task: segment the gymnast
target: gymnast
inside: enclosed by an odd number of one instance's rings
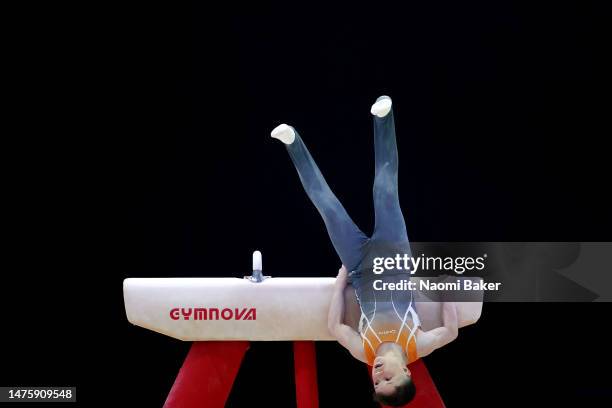
[[[410,272],[404,269],[390,269],[381,274],[373,274],[374,259],[379,257],[412,256],[404,219],[400,208],[398,192],[398,157],[391,98],[381,95],[371,107],[374,122],[375,176],[373,190],[375,224],[372,236],[368,237],[358,228],[329,187],[297,131],[291,126],[282,123],[271,132],[271,136],[283,142],[297,171],[304,189],[322,217],[333,245],[342,263],[336,281],[328,316],[329,331],[354,357],[372,367],[371,371],[376,400],[386,405],[401,406],[411,401],[416,392],[408,364],[453,341],[458,335],[457,310],[453,302],[444,302],[442,306],[442,326],[428,331],[421,330],[417,313],[414,293],[409,290],[397,291],[373,289],[373,281],[382,279],[386,283],[400,282],[411,279]],[[361,314],[351,325],[346,316],[352,313]]]

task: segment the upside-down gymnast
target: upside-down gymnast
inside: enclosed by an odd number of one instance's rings
[[[329,331],[354,357],[372,367],[371,373],[377,400],[385,405],[400,406],[412,400],[416,392],[408,364],[457,338],[458,326],[456,307],[452,302],[445,302],[442,307],[443,326],[429,331],[421,330],[413,294],[410,290],[396,291],[374,290],[372,281],[397,282],[410,278],[410,272],[403,269],[390,269],[381,274],[373,274],[373,259],[379,257],[394,257],[398,254],[411,256],[410,246],[398,196],[398,156],[391,98],[381,95],[371,107],[374,122],[375,176],[373,189],[375,224],[372,236],[368,237],[358,228],[329,187],[298,133],[293,127],[283,124],[273,129],[271,136],[283,142],[296,168],[303,186],[308,196],[322,216],[332,243],[342,263],[336,281],[328,317]],[[352,303],[361,317],[355,329],[346,323],[345,311],[350,314],[351,304],[345,305],[345,295],[350,292],[357,301]]]

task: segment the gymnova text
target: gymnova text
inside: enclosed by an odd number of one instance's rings
[[[502,282],[490,282],[466,280],[458,280],[455,282],[431,282],[428,280],[420,280],[417,282],[405,279],[397,282],[385,282],[382,280],[375,280],[373,283],[373,289],[378,291],[391,290],[409,290],[432,291],[468,291],[473,290],[484,291],[498,291]]]
[[[169,310],[169,315],[172,320],[257,320],[256,313],[256,308],[221,308],[181,307],[176,307]]]

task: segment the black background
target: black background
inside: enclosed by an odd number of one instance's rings
[[[3,314],[0,385],[77,385],[80,405],[161,407],[189,345],[128,324],[123,307],[121,285],[126,277],[239,276],[249,273],[252,250],[263,251],[265,273],[277,276],[335,276],[339,263],[318,214],[305,195],[284,148],[268,134],[283,121],[297,127],[334,191],[358,225],[368,233],[372,227],[373,144],[369,106],[381,93],[393,97],[400,157],[400,197],[412,241],[610,241],[609,165],[609,94],[605,85],[603,11],[587,2],[495,2],[440,2],[313,7],[263,4],[212,9],[209,5],[107,4],[91,9],[55,5],[32,7],[19,14],[19,26],[10,35],[10,85],[15,87],[7,114],[8,144],[4,154],[6,236],[1,303]],[[608,346],[609,304],[486,304],[479,324],[461,330],[459,339],[425,360],[447,406],[495,406],[503,403],[600,406],[612,396],[605,372],[611,361]],[[289,407],[295,402],[290,343],[253,343],[227,405]],[[336,343],[318,344],[320,405],[372,406],[367,371]]]

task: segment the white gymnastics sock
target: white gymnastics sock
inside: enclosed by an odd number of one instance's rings
[[[392,103],[391,98],[387,96],[380,96],[377,100],[371,107],[371,113],[381,118],[385,117],[389,113],[391,109]]]
[[[286,124],[282,124],[273,129],[270,136],[279,140],[288,145],[293,143],[295,139],[295,132],[292,127]]]

